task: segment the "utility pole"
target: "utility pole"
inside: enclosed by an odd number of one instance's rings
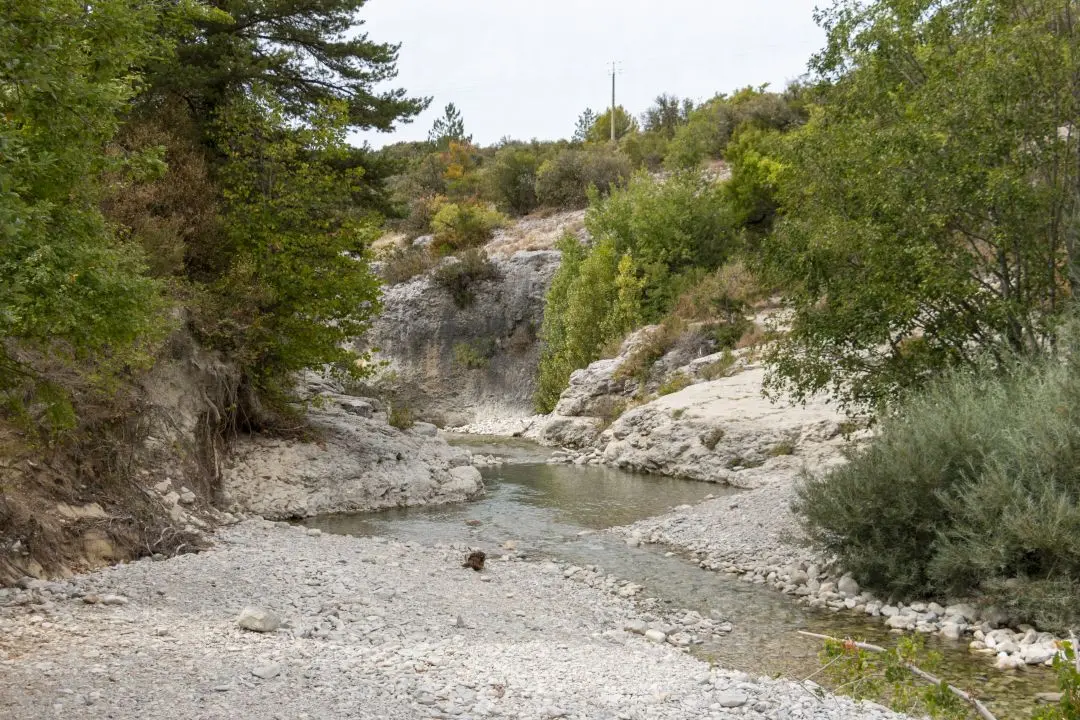
[[[616,141],[616,75],[618,71],[617,62],[612,60],[611,67],[612,95],[611,100],[610,123],[610,138],[613,145]]]

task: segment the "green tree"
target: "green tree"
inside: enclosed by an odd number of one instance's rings
[[[670,309],[680,288],[679,276],[695,268],[715,269],[725,262],[738,247],[738,233],[732,222],[723,187],[696,173],[686,172],[658,182],[645,173],[636,174],[625,189],[618,189],[605,199],[595,196],[586,217],[586,226],[595,239],[612,239],[617,254],[629,253],[640,268],[645,280],[644,318],[648,321],[656,321]]]
[[[471,144],[472,136],[465,133],[463,117],[460,112],[452,102],[445,107],[443,116],[435,120],[428,136],[428,141],[441,150],[447,150],[452,143],[467,145]]]
[[[572,138],[575,142],[583,143],[589,140],[591,131],[598,118],[594,111],[590,108],[586,108],[579,116],[576,122],[575,129]]]
[[[575,368],[571,364],[564,350],[567,343],[566,317],[570,299],[570,291],[579,274],[581,264],[585,257],[586,250],[577,237],[567,233],[559,240],[557,247],[561,254],[561,262],[545,298],[545,312],[539,336],[541,341],[541,355],[538,369],[537,388],[534,400],[538,412],[547,413],[552,411],[566,385],[570,375]]]
[[[403,89],[375,90],[395,77],[398,45],[372,42],[365,33],[355,31],[364,22],[356,16],[368,0],[209,0],[208,4],[225,12],[198,19],[196,32],[179,44],[176,54],[151,66],[150,78],[154,97],[163,93],[181,97],[189,105],[194,116],[209,122],[217,109],[256,84],[278,99],[285,115],[303,118],[320,111],[328,101],[345,101],[349,126],[390,131],[399,122],[409,120],[428,106],[429,98],[409,98]]]
[[[234,101],[219,115],[217,140],[226,155],[222,173],[228,265],[218,283],[214,300],[206,307],[202,325],[206,338],[241,364],[245,382],[265,399],[282,400],[290,394],[290,374],[302,369],[329,366],[341,375],[358,377],[364,374],[360,356],[350,349],[349,341],[363,334],[378,306],[378,285],[366,262],[367,248],[379,229],[356,215],[351,206],[351,186],[359,180],[357,170],[334,171],[333,162],[347,152],[345,138],[348,108],[344,102],[331,103],[306,126],[294,127],[269,93],[259,94],[256,87],[253,97]]]
[[[669,140],[673,138],[678,128],[687,123],[694,108],[694,102],[689,99],[680,100],[678,97],[664,93],[656,97],[653,104],[642,114],[642,126],[646,132],[659,134]]]
[[[771,355],[771,387],[802,395],[829,389],[851,405],[872,405],[889,400],[948,366],[971,365],[983,354],[1038,353],[1049,345],[1057,318],[1073,293],[1078,210],[1076,121],[1080,88],[1078,33],[1069,2],[952,2],[921,0],[881,0],[872,3],[840,2],[819,18],[828,34],[828,46],[814,59],[823,101],[784,152],[780,188],[783,219],[765,252],[775,281],[787,290],[794,309],[790,333]]]
[[[525,215],[537,207],[536,184],[539,162],[534,152],[528,148],[515,145],[506,145],[498,150],[489,165],[485,168],[485,172],[489,193],[500,207],[516,215]]]
[[[181,13],[199,10],[195,3],[171,7],[168,19],[162,11],[165,5],[128,0],[102,0],[91,5],[74,0],[2,1],[4,22],[0,25],[0,203],[0,391],[0,402],[19,414],[35,403],[45,407],[45,417],[26,418],[56,428],[75,423],[69,394],[77,386],[83,391],[114,378],[138,358],[137,346],[154,338],[160,306],[158,286],[146,277],[140,249],[119,241],[99,210],[105,172],[126,176],[161,172],[161,161],[156,155],[109,152],[122,115],[131,100],[137,78],[134,70],[168,47],[153,31],[161,23],[179,21]]]
[[[587,138],[589,142],[600,143],[610,142],[611,136],[612,110],[610,109],[597,117],[591,126]],[[628,134],[637,132],[639,128],[637,121],[622,105],[615,107],[615,139],[618,141]]]

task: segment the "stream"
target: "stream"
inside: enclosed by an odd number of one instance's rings
[[[740,491],[711,484],[627,473],[604,467],[545,464],[549,450],[524,440],[448,436],[448,440],[477,454],[504,457],[506,464],[481,470],[488,490],[485,497],[473,503],[310,518],[305,524],[331,533],[388,537],[425,544],[464,543],[495,555],[512,551],[530,559],[549,558],[561,563],[588,564],[646,587],[640,597],[654,597],[675,609],[684,608],[733,623],[733,632],[692,648],[695,655],[718,665],[760,675],[806,678],[818,671],[820,642],[797,634],[800,629],[841,637],[850,636],[889,646],[896,641],[879,619],[853,613],[811,610],[771,587],[745,582],[734,576],[701,570],[695,561],[661,546],[628,547],[620,537],[599,531],[665,513],[674,507]],[[977,688],[980,698],[1001,718],[1029,718],[1036,693],[1056,690],[1053,673],[1043,667],[1005,673],[994,669],[990,658],[969,654],[966,641],[950,642],[935,636],[927,638],[927,645],[944,656],[937,674],[965,689]]]

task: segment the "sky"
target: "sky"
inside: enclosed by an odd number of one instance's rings
[[[357,132],[351,141],[376,147],[395,142],[426,139],[429,128],[448,102],[455,102],[474,141],[485,146],[507,136],[520,140],[569,138],[579,114],[588,106],[601,113],[611,102],[610,62],[617,61],[616,100],[637,116],[662,92],[699,101],[749,85],[769,83],[776,90],[805,73],[808,60],[824,44],[824,34],[812,20],[814,6],[824,0],[494,0],[370,0],[361,11],[362,28],[372,41],[401,43],[395,87],[403,87],[413,96],[431,96],[433,100],[427,111],[393,133]]]

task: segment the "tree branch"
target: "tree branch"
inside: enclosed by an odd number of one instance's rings
[[[998,720],[995,716],[978,700],[968,693],[944,682],[940,679],[916,666],[912,663],[902,662],[905,667],[916,676],[933,685],[944,687],[954,695],[973,707],[980,717],[986,720]],[[890,652],[882,647],[863,642],[847,641],[826,635],[799,630],[799,634],[809,637],[841,643],[849,642],[857,648],[877,653],[885,653]]]

